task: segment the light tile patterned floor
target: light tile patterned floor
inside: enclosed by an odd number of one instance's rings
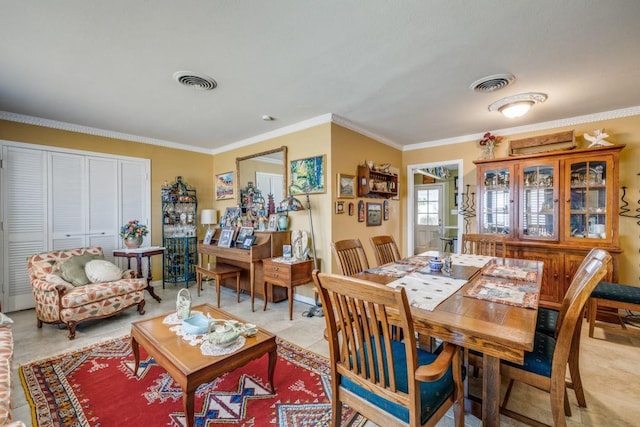
[[[569,392],[573,416],[568,419],[568,426],[628,426],[637,425],[640,418],[640,407],[637,403],[640,393],[640,338],[596,329],[596,338],[588,338],[587,330],[583,329],[581,356],[581,367],[589,408],[578,408],[573,393]],[[76,339],[72,341],[67,340],[67,330],[54,325],[46,325],[41,329],[37,329],[34,309],[12,313],[15,348],[14,361],[14,389],[13,394],[14,418],[30,423],[30,411],[17,375],[18,366],[33,360],[87,346],[100,341],[129,334],[131,322],[141,318],[133,307],[113,318],[86,322],[78,326]],[[303,317],[302,313],[311,306],[295,301],[294,306],[294,316],[292,321],[288,321],[288,306],[286,301],[275,304],[270,303],[266,312],[262,312],[262,300],[256,298],[256,311],[251,313],[249,296],[242,294],[240,303],[236,303],[235,292],[223,288],[220,307],[248,321],[260,325],[283,338],[324,356],[328,356],[328,345],[322,336],[325,325],[322,317]],[[525,411],[543,421],[551,422],[548,394],[517,383],[509,406],[519,411]],[[178,287],[167,285],[165,289],[156,284],[157,293],[164,299],[159,303],[147,296],[145,317],[152,317],[175,309],[175,303]],[[202,296],[197,297],[194,286],[190,287],[194,305],[204,302],[214,302],[215,292],[213,287],[206,285]],[[465,417],[465,425],[472,427],[479,426],[482,422],[468,413]],[[502,426],[519,426],[523,424],[502,416]],[[448,415],[437,426],[453,426],[453,418]]]

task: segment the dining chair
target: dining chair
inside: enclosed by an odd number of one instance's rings
[[[460,347],[445,342],[437,355],[416,347],[413,320],[405,290],[341,275],[322,273],[316,270],[312,273],[315,285],[320,295],[327,325],[331,363],[331,426],[340,426],[343,403],[378,425],[385,426],[433,426],[453,407],[455,426],[464,426],[464,413],[462,371]],[[391,339],[391,315],[394,319],[393,327],[402,329],[404,337],[412,337],[401,342]]]
[[[540,425],[540,422],[511,410],[507,406],[514,381],[519,381],[550,393],[550,401],[554,426],[566,426],[566,416],[572,415],[568,399],[565,379],[567,367],[572,365],[572,359],[578,357],[579,349],[576,345],[576,334],[580,334],[584,309],[592,291],[598,283],[607,273],[608,264],[611,260],[611,256],[607,253],[603,260],[593,257],[585,258],[578,269],[564,298],[559,312],[556,338],[539,332],[535,333],[533,351],[525,354],[523,365],[505,361],[501,365],[501,375],[510,380],[501,407],[501,413],[512,418],[531,425]]]
[[[348,276],[352,276],[370,268],[364,250],[359,238],[336,241],[331,243],[332,252],[343,275]]]
[[[506,255],[506,235],[500,234],[467,234],[462,234],[461,254],[468,254],[492,256],[501,256],[504,258]]]
[[[380,235],[369,238],[372,246],[373,246],[376,261],[379,266],[385,264],[393,262],[401,258],[397,245],[393,236],[387,235]]]

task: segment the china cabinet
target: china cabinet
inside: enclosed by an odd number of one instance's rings
[[[398,196],[398,178],[397,174],[374,170],[365,165],[358,165],[358,197],[383,198],[390,198]]]
[[[173,184],[164,183],[162,187],[162,208],[163,216],[162,239],[165,249],[163,261],[164,283],[175,283],[184,282],[187,287],[189,282],[195,280],[197,260],[197,201],[196,190],[184,182],[181,176],[178,176]]]
[[[615,281],[617,277],[617,258],[620,253],[618,229],[618,171],[619,155],[625,145],[521,155],[499,159],[474,161],[477,166],[478,200],[478,229],[480,233],[507,234],[507,256],[519,258],[544,261],[544,276],[541,295],[541,305],[558,308],[576,269],[588,251],[594,247],[601,247],[611,252],[614,260],[607,279]]]

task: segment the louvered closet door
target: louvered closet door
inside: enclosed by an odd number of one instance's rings
[[[49,247],[53,250],[61,250],[82,247],[86,246],[85,228],[87,222],[85,212],[88,204],[85,174],[85,156],[73,154],[59,153],[50,153],[49,162],[50,175],[49,179],[50,193],[49,201],[51,206],[49,222],[51,226]]]
[[[33,299],[26,264],[27,256],[47,251],[47,238],[48,228],[46,212],[47,164],[47,153],[40,150],[26,149],[9,146],[2,146],[3,167],[0,182],[2,190],[2,219],[0,255],[3,289],[3,297],[2,311],[7,312],[33,307]]]

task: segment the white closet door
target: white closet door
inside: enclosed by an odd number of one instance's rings
[[[33,297],[26,265],[27,258],[31,255],[47,251],[47,238],[48,228],[46,212],[47,208],[46,190],[47,186],[47,171],[46,152],[39,150],[19,148],[10,146],[2,146],[3,169],[0,181],[2,192],[2,207],[1,256],[2,264],[3,302],[2,309],[6,312],[20,310],[33,307]]]
[[[284,180],[283,175],[270,173],[256,172],[256,183],[266,201],[268,194],[273,194],[273,199],[276,206],[284,199],[285,195],[283,194]]]
[[[118,186],[119,182],[118,171],[118,161],[110,158],[87,157],[88,202],[86,240],[88,246],[101,246],[106,259],[113,260],[112,251],[117,248],[119,227],[118,214]]]
[[[121,225],[131,220],[138,220],[149,228],[149,234],[143,238],[143,246],[151,246],[151,225],[149,208],[150,204],[150,194],[149,165],[149,161],[132,161],[122,160],[119,165],[120,170],[119,195],[120,209],[119,224]],[[116,263],[122,268],[126,268],[126,261],[122,258],[118,258]],[[148,258],[144,258],[142,268],[143,273],[147,271],[148,267]],[[118,236],[118,248],[124,247],[122,239]],[[134,269],[135,260],[130,266]]]
[[[50,173],[49,178],[49,201],[51,208],[49,212],[51,228],[49,237],[51,250],[61,250],[82,247],[86,246],[86,218],[87,194],[85,164],[86,157],[82,155],[53,152],[49,154]]]

